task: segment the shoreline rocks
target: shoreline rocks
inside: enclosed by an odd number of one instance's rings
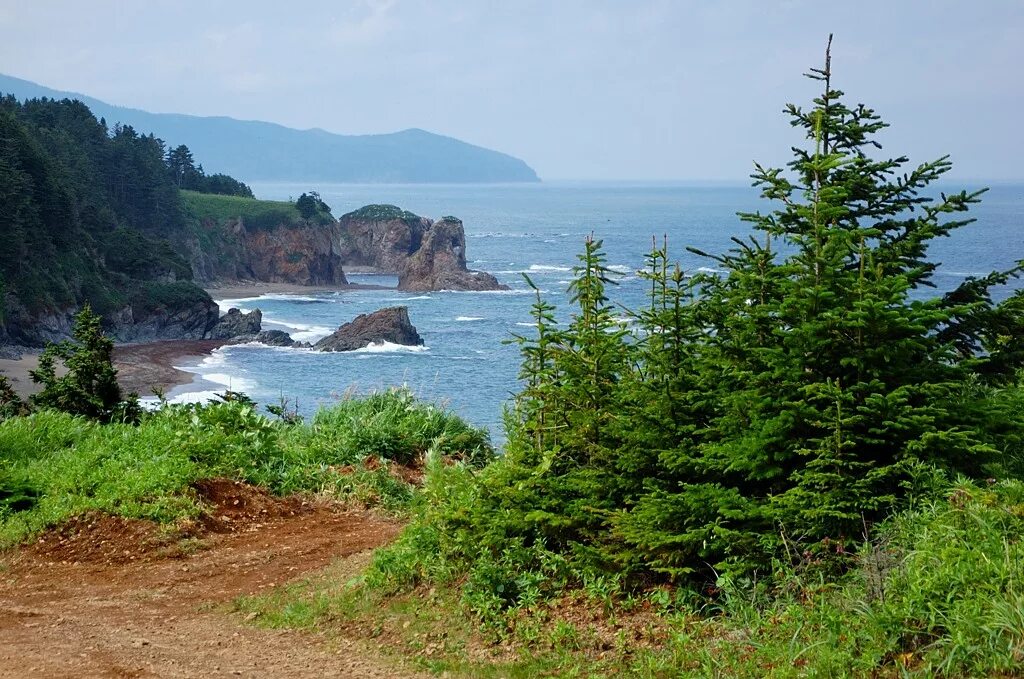
[[[261,332],[262,313],[258,308],[248,313],[243,313],[237,308],[230,308],[226,314],[221,317],[209,333],[209,338],[229,340],[242,336],[254,336]]]
[[[418,346],[424,343],[409,318],[407,306],[384,308],[369,314],[363,314],[339,327],[335,332],[317,342],[312,348],[317,351],[350,351],[385,342],[409,346]]]

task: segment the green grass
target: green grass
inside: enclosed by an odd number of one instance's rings
[[[270,228],[282,224],[288,226],[303,224],[301,216],[293,203],[286,201],[270,201],[243,197],[201,193],[190,191],[180,191],[183,207],[187,215],[198,220],[210,219],[216,222],[220,222],[241,217],[247,228],[259,229]]]
[[[719,580],[712,595],[664,587],[628,593],[609,582],[587,581],[571,596],[525,601],[504,611],[498,626],[474,610],[474,575],[450,563],[447,577],[442,577],[445,541],[457,538],[445,533],[427,536],[418,518],[395,545],[378,551],[362,577],[327,573],[262,596],[240,599],[235,606],[266,626],[326,630],[340,628],[382,638],[381,644],[423,669],[455,676],[516,676],[773,677],[1024,677],[1024,483],[1009,480],[983,488],[963,481],[946,494],[892,519],[853,561],[849,573],[829,580],[809,567],[778,566],[771,588],[759,582]],[[435,464],[422,497],[442,492],[430,484],[453,481],[450,468]],[[464,502],[465,484],[457,481],[452,503]],[[435,585],[409,573],[424,575],[424,553]],[[429,511],[419,500],[417,514]]]
[[[492,452],[486,435],[440,407],[415,400],[407,391],[393,391],[359,399],[345,400],[320,411],[308,424],[290,424],[263,416],[243,402],[168,406],[144,418],[140,425],[100,425],[62,413],[45,411],[0,422],[0,548],[17,544],[73,516],[93,510],[168,524],[203,511],[189,485],[202,478],[227,477],[257,484],[279,494],[316,493],[365,506],[374,506],[395,512],[403,511],[412,497],[412,487],[389,472],[393,463],[416,464],[427,454],[485,460]]]

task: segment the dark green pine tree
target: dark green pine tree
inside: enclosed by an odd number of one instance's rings
[[[650,493],[618,520],[619,530],[656,568],[675,574],[731,567],[745,569],[764,563],[785,541],[800,542],[802,551],[859,539],[865,526],[897,507],[924,466],[973,475],[997,473],[1007,450],[998,430],[1014,428],[1009,421],[996,425],[980,411],[978,383],[1010,381],[1020,364],[1020,296],[994,306],[989,291],[1018,270],[967,281],[948,296],[926,296],[937,264],[927,258],[929,242],[973,221],[955,216],[977,201],[981,192],[928,196],[923,193],[951,167],[946,157],[904,173],[905,158],[875,160],[873,135],[886,126],[869,107],[846,105],[833,85],[829,52],[824,67],[809,74],[824,87],[810,111],[788,106],[793,126],[804,131],[808,148],[797,149],[788,171],[758,167],[753,177],[764,198],[780,204],[773,212],[742,214],[757,234],[717,260],[726,273],[705,280],[699,296],[703,314],[692,317],[702,331],[696,382],[709,391],[708,407],[691,422],[696,438],[680,443],[678,454],[666,454]]]
[[[100,317],[93,313],[87,303],[76,316],[72,340],[48,345],[40,356],[38,368],[29,372],[33,381],[43,386],[43,390],[31,397],[31,403],[36,407],[51,408],[105,422],[116,420],[136,420],[139,414],[136,395],[131,394],[126,402],[117,380],[117,372],[112,363],[113,342],[102,331]],[[57,360],[66,369],[63,375],[57,375]]]

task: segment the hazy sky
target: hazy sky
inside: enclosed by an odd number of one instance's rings
[[[0,71],[51,87],[81,92],[112,103],[149,110],[267,120],[298,128],[320,127],[338,133],[375,133],[418,127],[509,153],[527,161],[545,179],[743,179],[754,161],[783,163],[796,139],[780,111],[785,102],[806,103],[817,91],[800,73],[820,64],[827,34],[834,31],[833,62],[836,86],[875,108],[894,126],[884,137],[887,151],[922,161],[950,152],[959,178],[1024,179],[1021,113],[1024,108],[1024,3],[1020,0],[946,0],[626,1],[341,0],[313,2],[187,0],[122,2],[100,1],[0,0]]]

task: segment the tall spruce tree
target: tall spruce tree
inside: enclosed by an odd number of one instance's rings
[[[877,160],[870,155],[880,147],[871,137],[887,125],[866,105],[847,106],[833,84],[829,49],[823,67],[808,74],[824,87],[810,110],[787,106],[793,127],[803,130],[808,148],[796,148],[788,171],[757,166],[753,182],[778,209],[741,215],[757,234],[717,260],[726,273],[705,279],[700,293],[702,336],[689,347],[700,355],[697,380],[713,393],[706,422],[689,422],[701,437],[680,442],[680,453],[667,455],[650,492],[616,518],[617,531],[630,548],[640,549],[652,567],[677,575],[706,568],[755,567],[787,541],[801,544],[800,550],[837,549],[861,536],[865,526],[897,507],[922,467],[972,475],[995,474],[1008,462],[1004,431],[1020,426],[984,416],[978,384],[1009,382],[1020,365],[1021,296],[993,305],[990,289],[1018,273],[1019,268],[967,281],[946,296],[926,296],[937,264],[927,258],[929,242],[974,221],[956,216],[978,200],[981,192],[942,194],[936,199],[922,193],[952,167],[947,156],[904,173],[905,157]]]

